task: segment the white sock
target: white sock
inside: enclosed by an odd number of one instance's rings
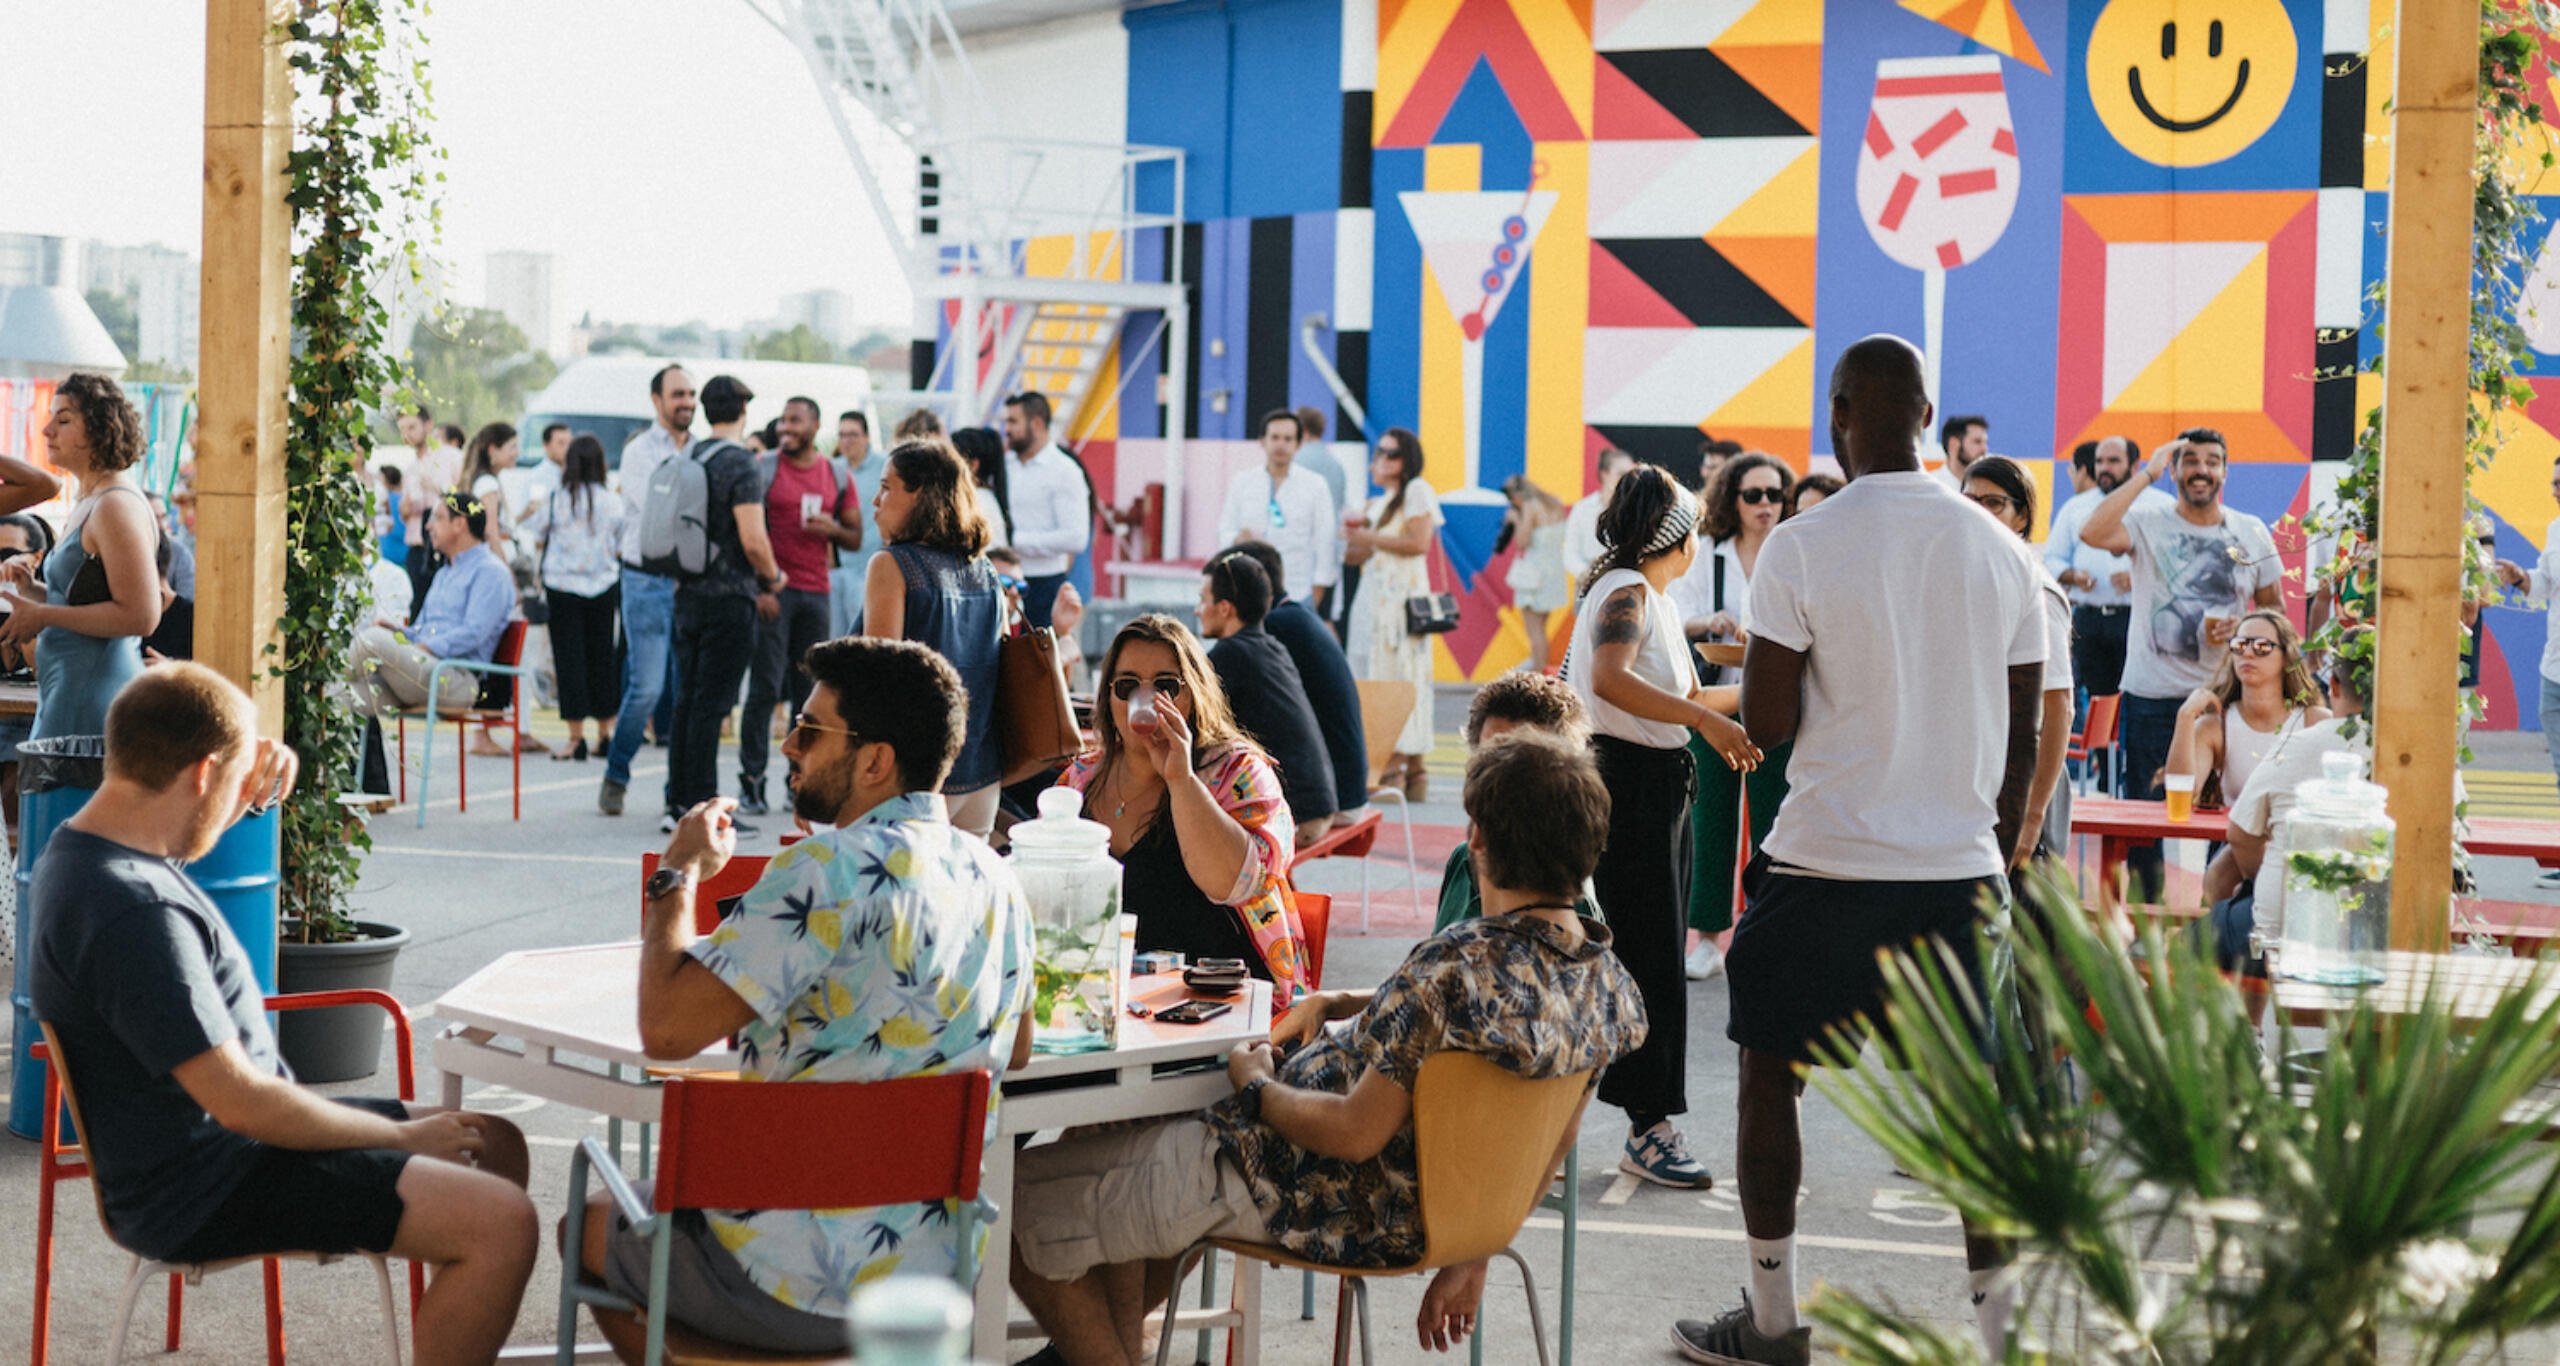
[[[1990,1361],[1998,1362],[2004,1359],[2015,1292],[2015,1278],[2009,1274],[2010,1268],[2004,1266],[1969,1272],[1970,1291],[1981,1335]]]
[[[1793,1257],[1794,1235],[1768,1240],[1746,1237],[1750,1266],[1752,1319],[1755,1330],[1767,1338],[1776,1338],[1794,1330],[1798,1323]]]

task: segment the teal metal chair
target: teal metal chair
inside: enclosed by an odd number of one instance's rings
[[[977,1205],[992,1074],[977,1070],[875,1082],[775,1082],[671,1078],[662,1083],[661,1148],[650,1200],[643,1201],[596,1136],[583,1139],[572,1157],[567,1248],[582,1248],[589,1174],[601,1180],[624,1218],[652,1241],[649,1299],[638,1305],[569,1269],[560,1280],[557,1362],[567,1366],[574,1360],[578,1304],[644,1316],[647,1366],[669,1361],[665,1303],[674,1213],[687,1209],[841,1209],[947,1200],[956,1204],[957,1282],[973,1292],[977,1275]],[[881,1135],[881,1141],[860,1148],[811,1146],[811,1135]]]
[[[490,661],[440,659],[429,671],[425,706],[396,713],[400,797],[406,802],[405,722],[410,718],[427,721],[420,776],[416,826],[424,829],[433,769],[433,753],[437,723],[450,719],[456,726],[458,748],[466,741],[470,725],[485,720],[504,720],[513,728],[510,749],[513,819],[521,820],[521,763],[524,714],[522,679],[532,671],[520,662],[528,623],[518,619],[508,623]],[[463,680],[448,680],[448,674],[471,674],[475,705],[446,717],[437,706],[445,688]],[[508,704],[502,708],[477,706],[484,683],[495,676],[507,678]],[[467,812],[468,751],[457,760],[457,781],[461,810]]]

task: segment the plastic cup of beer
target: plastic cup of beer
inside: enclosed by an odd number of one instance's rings
[[[2238,615],[2229,611],[2207,612],[2202,619],[2205,643],[2212,648],[2226,648],[2236,633]]]
[[[823,499],[821,494],[805,493],[800,496],[800,506],[801,518],[804,523],[818,516],[821,510]]]
[[[2173,823],[2186,823],[2193,815],[2196,778],[2194,774],[2176,775],[2164,775],[2166,791],[2166,818]]]

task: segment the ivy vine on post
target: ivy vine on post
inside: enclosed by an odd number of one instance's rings
[[[2554,164],[2543,136],[2533,94],[2552,74],[2540,51],[2540,35],[2560,31],[2560,4],[2550,0],[2482,0],[2479,112],[2474,161],[2473,264],[2468,357],[2469,409],[2465,429],[2466,501],[2471,526],[2484,528],[2487,516],[2471,485],[2504,445],[2509,409],[2521,409],[2533,396],[2518,372],[2534,361],[2517,313],[2530,260],[2526,238],[2541,216],[2523,187]],[[2374,639],[2369,630],[2375,608],[2375,554],[2380,517],[2381,414],[2379,407],[2369,409],[2330,504],[2303,520],[2308,533],[2333,542],[2338,552],[2311,568],[2314,601],[2333,605],[2309,642],[2313,650],[2347,672],[2360,696],[2373,696]],[[2496,593],[2491,558],[2476,536],[2467,541],[2463,581],[2467,605],[2490,601]],[[2469,761],[2468,728],[2486,706],[2476,689],[2464,695],[2462,760]],[[2378,337],[2388,281],[2378,281],[2369,293],[2369,317]],[[2323,382],[2353,382],[2348,377],[2323,375]],[[2381,373],[2380,350],[2368,369]]]
[[[358,786],[364,718],[346,705],[341,689],[355,635],[370,615],[369,572],[375,558],[368,479],[372,415],[399,387],[397,357],[385,334],[394,269],[421,277],[418,223],[436,224],[437,153],[427,136],[429,90],[419,20],[425,0],[307,0],[288,29],[298,115],[289,171],[295,247],[291,308],[294,333],[288,396],[285,612],[273,668],[285,683],[285,737],[298,753],[303,778],[282,811],[282,916],[304,941],[343,940],[357,935],[348,900],[370,839],[362,819],[338,800]]]

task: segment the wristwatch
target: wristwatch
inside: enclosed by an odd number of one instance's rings
[[[688,869],[662,865],[645,883],[645,900],[653,902],[673,894],[690,884],[694,878]]]
[[[1242,1099],[1245,1119],[1250,1122],[1260,1122],[1262,1115],[1262,1098],[1264,1089],[1272,1084],[1272,1078],[1262,1077],[1250,1081],[1237,1092]]]

